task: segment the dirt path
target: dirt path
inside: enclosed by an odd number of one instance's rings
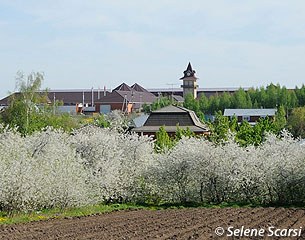
[[[213,209],[198,209],[166,210],[152,211],[142,210],[123,212],[116,212],[105,214],[86,217],[66,219],[59,219],[7,226],[0,226],[0,239],[21,239],[25,240],[30,239],[41,239],[45,240],[56,239],[155,239],[267,239],[305,239],[305,210],[297,209],[271,208],[235,208]],[[262,237],[249,237],[241,236],[240,232],[234,237],[227,237],[226,235],[232,233],[227,229],[232,226],[231,230],[241,231],[242,227],[250,229],[262,229],[265,231]],[[272,233],[267,229],[273,226],[272,231],[277,228],[283,231],[278,234],[288,234],[284,229],[295,229],[297,236],[300,231],[301,236],[291,237],[267,237],[268,233]],[[222,227],[225,231],[222,237],[217,236],[215,232],[215,227]]]

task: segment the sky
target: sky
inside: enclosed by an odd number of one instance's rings
[[[113,88],[124,82],[130,85],[136,82],[146,88],[164,88],[179,87],[181,83],[179,79],[190,61],[196,72],[199,86],[204,88],[225,87],[259,87],[275,82],[290,88],[302,85],[305,81],[305,1],[301,0],[187,0],[106,0],[0,0],[0,98],[4,97],[10,92],[15,91],[16,73],[21,70],[27,75],[33,72],[44,72],[43,88],[56,89],[70,89]]]

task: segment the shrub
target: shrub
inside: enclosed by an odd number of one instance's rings
[[[305,204],[305,147],[292,137],[289,133],[284,131],[281,138],[271,134],[266,136],[266,141],[258,146],[240,147],[234,140],[234,136],[229,136],[227,141],[220,145],[212,143],[202,138],[182,137],[172,149],[155,153],[152,139],[132,134],[119,133],[115,128],[114,130],[90,126],[86,126],[69,134],[65,132],[48,128],[40,132],[36,132],[29,136],[23,136],[16,131],[0,127],[0,210],[11,211],[27,211],[46,208],[80,206],[101,202],[146,202],[150,203],[197,202],[219,203],[224,202],[237,202],[265,204]]]

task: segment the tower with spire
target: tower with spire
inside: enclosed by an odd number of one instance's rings
[[[198,89],[197,80],[198,79],[195,75],[195,70],[193,70],[190,61],[189,63],[186,70],[182,73],[184,73],[184,76],[179,79],[182,80],[183,80],[183,85],[180,86],[183,88],[183,96],[185,99],[186,95],[191,94],[192,94],[196,100],[197,96],[197,87]]]

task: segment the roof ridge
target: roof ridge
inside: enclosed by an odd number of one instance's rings
[[[122,91],[123,90],[124,91],[124,89],[128,89],[126,90],[125,91],[132,91],[132,88],[130,86],[123,82],[123,83],[118,86],[114,89],[113,88],[113,92],[115,90],[121,90]]]
[[[130,87],[133,89],[138,92],[149,92],[149,91],[137,83],[135,83]]]

